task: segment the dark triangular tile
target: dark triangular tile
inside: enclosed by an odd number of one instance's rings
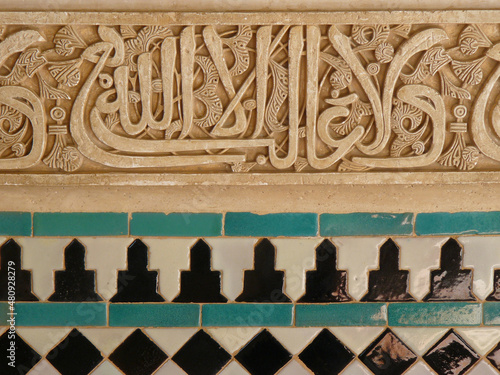
[[[284,285],[284,271],[275,270],[275,248],[271,242],[267,239],[262,239],[256,244],[254,252],[254,270],[245,270],[244,277],[244,285],[242,293],[236,299],[237,302],[266,302],[279,303],[290,302],[290,300],[283,291]]]
[[[359,359],[376,375],[401,375],[418,359],[414,352],[400,340],[390,329],[386,329],[378,338],[359,355]]]
[[[500,301],[500,269],[495,269],[494,272],[493,288],[493,292],[485,299],[488,301]]]
[[[451,329],[432,347],[428,351],[423,357],[423,358],[434,371],[440,375],[461,375],[466,373],[479,359],[479,355],[456,333]]]
[[[23,375],[28,373],[40,360],[41,356],[34,350],[17,334],[12,334],[9,329],[0,336],[0,351],[2,358],[0,361],[0,374],[5,375]],[[14,342],[15,352],[11,353],[12,346],[10,344]],[[14,353],[14,357],[10,356]]]
[[[500,341],[487,355],[486,357],[495,368],[500,371]]]
[[[190,271],[181,271],[180,293],[172,302],[217,303],[227,302],[227,298],[221,294],[221,275],[219,271],[213,271],[211,268],[211,250],[208,244],[204,240],[199,240],[190,250]]]
[[[289,362],[292,356],[271,333],[265,329],[258,334],[241,349],[235,357],[236,360],[252,375],[270,375],[274,374],[287,363]]]
[[[99,350],[84,336],[76,329],[73,329],[66,337],[64,340],[55,347],[46,355],[46,359],[63,375],[88,375],[103,359],[103,358]]]
[[[158,294],[158,272],[148,270],[148,248],[141,240],[137,239],[128,248],[127,256],[128,262],[128,270],[118,272],[117,292],[110,300],[110,302],[163,302],[165,299]]]
[[[55,292],[49,297],[49,301],[73,302],[92,301],[101,301],[102,299],[95,291],[95,271],[85,269],[85,248],[78,240],[74,239],[65,249],[65,270],[61,271],[55,271],[54,278],[55,288]]]
[[[451,238],[442,246],[441,251],[440,269],[431,271],[431,278],[430,293],[424,297],[423,301],[441,301],[445,300],[452,301],[472,301],[477,300],[472,293],[472,270],[468,269],[462,269],[462,262],[463,250],[461,246],[455,239]]]
[[[222,369],[231,358],[231,355],[218,344],[212,337],[202,330],[200,330],[187,341],[172,358],[188,375],[215,375]]]
[[[16,281],[15,296],[17,301],[38,301],[38,299],[32,292],[32,288],[31,271],[23,270],[21,260],[21,248],[13,239],[9,239],[0,247],[0,301],[8,301],[8,283],[9,271],[15,272]]]
[[[388,239],[380,248],[379,266],[379,270],[373,270],[369,272],[369,281],[368,292],[360,301],[381,301],[388,302],[395,301],[414,301],[414,298],[410,295],[408,281],[409,271],[399,269],[399,264],[400,252],[399,248],[392,239]]]
[[[108,359],[113,363],[127,375],[150,375],[158,369],[165,361],[168,357],[154,342],[139,329],[136,329],[133,333],[126,338],[111,354]]]
[[[314,339],[299,355],[299,359],[316,375],[335,375],[340,373],[352,360],[354,358],[354,354],[346,347],[327,329],[323,329]]]

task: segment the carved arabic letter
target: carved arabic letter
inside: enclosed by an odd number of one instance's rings
[[[196,45],[195,39],[194,26],[188,26],[182,30],[180,38],[181,54],[180,52],[181,72],[181,85],[182,97],[183,117],[183,121],[181,133],[178,139],[184,139],[190,132],[193,124],[194,110],[193,112],[194,95],[193,91],[194,77],[194,69]]]

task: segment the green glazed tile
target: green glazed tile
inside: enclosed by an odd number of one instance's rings
[[[229,304],[207,304],[202,306],[202,326],[209,326],[232,327],[237,326],[293,326],[293,304],[253,303],[231,303]]]
[[[321,236],[342,236],[365,235],[411,235],[413,232],[413,213],[394,214],[390,213],[353,213],[351,214],[324,214],[320,215],[320,232]]]
[[[500,325],[500,302],[486,302],[483,304],[484,324],[487,325]]]
[[[388,308],[389,326],[473,326],[480,325],[482,312],[481,304],[477,303],[457,302],[425,302],[421,303],[391,303]]]
[[[128,213],[114,213],[108,212],[106,213],[35,213],[33,220],[33,230],[35,236],[107,236],[128,235]]]
[[[189,236],[196,237],[200,237],[221,236],[222,232],[222,214],[210,213],[172,213],[168,214],[162,213],[133,213],[130,223],[130,230],[132,235],[145,236],[168,236],[185,237]]]
[[[165,304],[145,303],[143,304],[110,304],[109,309],[109,325],[116,327],[193,327],[199,326],[200,322],[200,305],[196,304]]]
[[[13,236],[31,236],[32,232],[32,228],[31,213],[27,212],[0,212],[0,235]]]
[[[285,236],[290,237],[313,236],[317,236],[318,232],[318,215],[313,213],[286,213],[259,215],[247,212],[230,212],[225,215],[225,235],[230,236],[243,236],[272,237]]]
[[[308,327],[323,326],[382,326],[386,324],[387,320],[386,305],[383,303],[348,303],[344,304],[297,304],[295,307],[295,322],[296,326]]]
[[[449,213],[439,212],[437,213],[423,213],[417,214],[416,221],[416,226],[415,230],[417,235],[449,235],[458,234],[462,235],[479,234],[500,234],[500,212],[471,212]]]
[[[107,322],[106,303],[39,303],[19,302],[15,304],[16,322],[16,326],[106,326]],[[1,325],[6,325],[6,321],[2,319]],[[0,312],[6,308],[2,306]],[[8,305],[5,302],[0,305]]]

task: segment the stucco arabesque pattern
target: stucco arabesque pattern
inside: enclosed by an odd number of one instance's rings
[[[158,171],[187,172],[205,170],[212,172],[296,172],[393,171],[499,170],[500,157],[500,106],[498,102],[500,69],[500,37],[497,24],[246,25],[149,25],[145,26],[65,25],[4,26],[0,46],[0,170],[79,172],[92,165],[93,170]]]

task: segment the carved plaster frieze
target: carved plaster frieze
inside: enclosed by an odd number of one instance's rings
[[[182,183],[326,183],[486,181],[500,179],[500,28],[498,12],[457,12],[287,13],[177,14],[89,13],[3,13],[0,46],[0,180],[5,184],[32,183],[105,183],[130,184]]]

